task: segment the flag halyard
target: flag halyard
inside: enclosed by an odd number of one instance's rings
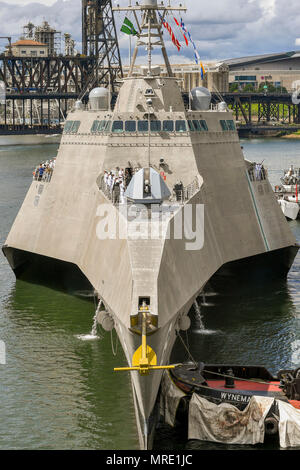
[[[181,49],[181,45],[177,38],[176,38],[174,33],[171,27],[167,21],[163,19],[163,18],[159,11],[158,14],[161,20],[163,26],[166,28],[170,35],[173,43],[177,48],[177,49],[179,53]]]

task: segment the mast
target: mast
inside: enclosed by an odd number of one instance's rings
[[[162,24],[157,14],[159,12],[164,20],[168,12],[177,11],[185,12],[187,8],[180,6],[172,8],[170,0],[167,7],[162,4],[158,5],[157,0],[143,0],[141,4],[132,5],[130,0],[128,7],[114,7],[113,11],[133,12],[139,31],[139,36],[137,40],[130,66],[129,77],[132,76],[134,67],[138,53],[138,49],[141,47],[146,47],[148,58],[148,70],[147,75],[152,76],[152,51],[155,46],[160,46],[166,67],[168,76],[173,78],[173,74],[166,50],[162,30]],[[141,22],[139,22],[137,14],[140,10],[141,14]]]

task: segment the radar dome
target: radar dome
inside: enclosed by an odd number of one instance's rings
[[[207,88],[203,87],[198,87],[191,90],[192,106],[192,110],[198,111],[206,111],[210,109],[211,99],[211,94],[209,90]]]
[[[97,87],[99,88],[95,88],[90,92],[89,97],[90,109],[95,111],[102,110],[108,110],[109,108],[109,92],[106,88],[102,87]]]

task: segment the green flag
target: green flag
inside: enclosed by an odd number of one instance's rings
[[[137,36],[138,34],[133,25],[127,17],[125,17],[124,22],[121,28],[121,31],[125,33],[125,34]]]

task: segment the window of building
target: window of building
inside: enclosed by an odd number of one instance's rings
[[[148,121],[144,120],[140,121],[138,121],[138,131],[141,132],[148,132]]]
[[[176,132],[186,132],[187,130],[186,121],[182,120],[177,120],[176,123]]]
[[[248,82],[256,81],[256,76],[245,76],[241,75],[243,76],[235,76],[235,81]]]
[[[168,132],[174,132],[174,121],[169,120],[165,120],[164,122],[163,120],[163,131]]]
[[[40,55],[44,55],[45,51],[43,50],[41,50],[40,53]]]
[[[150,122],[150,126],[151,132],[161,132],[161,121],[156,120],[153,120]]]
[[[126,121],[125,124],[125,132],[136,132],[136,121]]]
[[[113,121],[112,130],[113,133],[122,133],[124,129],[123,130],[124,126],[123,121]]]

